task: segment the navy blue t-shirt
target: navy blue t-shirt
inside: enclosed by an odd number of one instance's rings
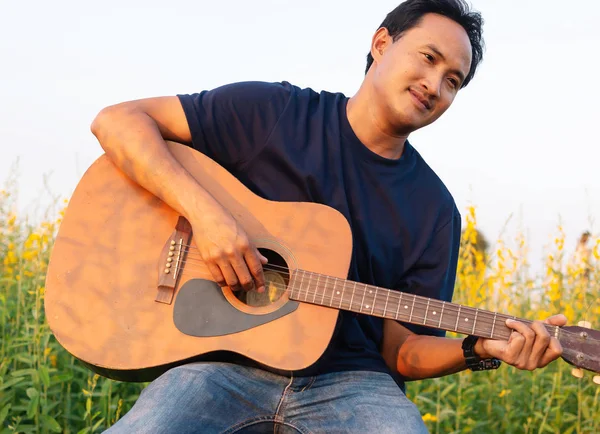
[[[460,236],[460,215],[450,192],[407,140],[401,159],[387,159],[369,150],[354,134],[346,114],[347,98],[342,94],[301,89],[288,83],[245,82],[232,84],[196,94],[179,96],[191,131],[193,147],[219,163],[256,194],[268,200],[315,202],[333,207],[343,214],[350,224],[353,236],[353,251],[348,279],[450,302],[453,294]],[[383,331],[383,319],[342,311],[338,323],[338,328],[328,349],[316,366],[317,373],[347,370],[366,370],[389,372],[380,354]],[[445,332],[424,327],[403,324],[416,333],[443,336]]]

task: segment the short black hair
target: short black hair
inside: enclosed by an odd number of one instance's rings
[[[472,10],[464,0],[407,0],[398,6],[386,16],[379,28],[383,27],[387,29],[394,42],[398,40],[404,32],[418,25],[425,14],[432,13],[438,14],[451,19],[461,25],[467,33],[472,49],[472,59],[470,69],[462,85],[463,88],[471,81],[479,64],[483,58],[484,44],[482,33],[483,19],[480,13]],[[369,50],[365,75],[370,68],[374,60]]]

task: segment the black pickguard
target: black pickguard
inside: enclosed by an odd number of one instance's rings
[[[296,310],[299,302],[289,301],[276,311],[262,315],[253,315],[242,312],[230,304],[225,297],[221,289],[215,282],[202,279],[194,279],[185,283],[176,297],[173,313],[174,324],[182,333],[193,336],[202,337],[220,336],[240,332],[278,319]]]

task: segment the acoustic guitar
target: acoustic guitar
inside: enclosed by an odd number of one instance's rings
[[[171,367],[197,360],[209,360],[216,354],[237,354],[275,371],[301,371],[310,367],[322,356],[332,337],[339,311],[346,310],[461,333],[506,340],[512,331],[504,325],[506,319],[515,317],[346,280],[351,257],[352,239],[349,224],[339,212],[321,204],[268,201],[255,195],[222,167],[201,153],[181,144],[167,142],[175,157],[238,221],[269,262],[264,267],[267,289],[264,293],[237,291],[220,287],[213,281],[195,246],[190,223],[162,201],[129,179],[103,154],[85,173],[71,198],[53,248],[46,278],[45,309],[48,323],[59,343],[69,352],[99,374],[115,379],[129,381],[149,381]],[[564,349],[563,358],[578,368],[600,373],[600,332],[584,326],[545,326],[561,343]],[[600,384],[600,375],[593,380]]]

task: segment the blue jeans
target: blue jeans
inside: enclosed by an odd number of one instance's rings
[[[155,380],[144,390],[131,410],[106,432],[110,434],[128,433],[176,434],[199,433],[369,433],[428,433],[417,408],[405,395],[388,374],[375,372],[340,372],[311,377],[289,378],[254,368],[226,363],[194,363],[171,369]]]

